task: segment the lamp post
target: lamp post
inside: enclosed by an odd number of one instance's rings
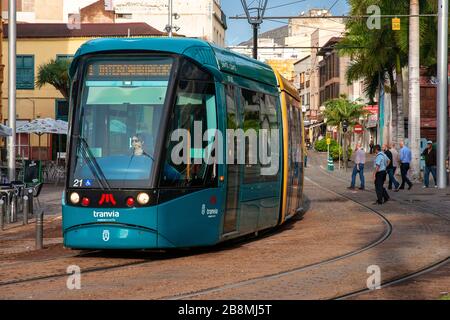
[[[169,15],[168,20],[168,27],[167,25],[168,35],[169,37],[173,37],[173,0],[169,0],[168,7],[169,5],[168,12]]]
[[[264,14],[267,6],[268,0],[251,1],[249,5],[247,0],[241,0],[242,4],[248,20],[249,24],[252,25],[253,31],[253,58],[256,59],[258,58],[258,30],[263,21]]]
[[[437,165],[438,187],[442,189],[446,188],[447,184],[446,161],[448,157],[448,136],[447,138],[448,130],[448,77],[448,0],[439,0],[438,19],[438,82],[437,95],[438,99],[437,104],[437,120],[438,124],[437,141]]]
[[[12,136],[8,138],[8,172],[9,180],[12,181],[16,180],[16,152],[15,148],[16,144],[16,0],[9,0],[8,21],[8,51],[9,75],[8,77],[9,81],[8,88],[9,93],[8,102],[8,122],[9,126],[12,130]]]

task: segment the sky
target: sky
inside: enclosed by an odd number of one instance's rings
[[[299,15],[301,12],[316,8],[321,9],[328,9],[332,6],[331,12],[335,15],[347,14],[349,6],[348,8],[347,0],[305,0],[301,1],[287,0],[268,0],[267,8],[269,8],[266,12],[266,16],[284,16]],[[235,45],[252,38],[252,30],[247,20],[234,20],[229,18],[244,13],[244,11],[240,0],[222,0],[222,9],[227,16],[228,28],[226,38],[226,43],[228,46]],[[264,32],[285,25],[281,23],[269,21],[264,21],[259,32]],[[270,8],[286,4],[291,4],[283,7],[271,9]]]

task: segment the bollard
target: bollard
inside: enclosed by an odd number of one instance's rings
[[[34,211],[32,210],[34,210],[33,205],[34,192],[32,188],[31,188],[27,190],[28,194],[28,202],[29,200],[28,207],[29,213],[32,215],[34,215]]]
[[[2,199],[0,199],[0,230],[3,231],[4,229],[4,219],[5,209],[5,205],[4,207],[5,201]]]
[[[43,228],[44,212],[45,211],[41,210],[37,213],[36,222],[36,250],[39,250],[43,249]]]
[[[29,206],[28,196],[26,194],[23,198],[23,225],[27,225],[28,224]]]
[[[10,223],[15,223],[17,220],[17,204],[18,204],[16,195],[14,194],[11,195],[12,198],[10,200]]]

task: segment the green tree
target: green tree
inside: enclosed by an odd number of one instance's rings
[[[50,62],[40,65],[38,69],[38,73],[36,83],[36,85],[39,89],[48,84],[53,86],[59,91],[67,101],[69,99],[70,85],[69,73],[69,69],[71,61],[68,59],[61,59],[57,60],[53,59]]]
[[[342,55],[350,55],[353,61],[347,72],[347,79],[349,83],[362,78],[365,86],[364,90],[372,103],[381,85],[383,85],[386,92],[391,94],[393,136],[391,138],[395,143],[404,137],[403,92],[403,80],[402,69],[407,65],[407,50],[398,44],[396,31],[392,30],[391,19],[380,19],[380,29],[368,29],[366,18],[349,19],[346,25],[347,33],[338,47]],[[402,0],[396,1],[380,0],[350,0],[351,15],[367,15],[367,8],[371,5],[377,5],[380,9],[382,14],[407,14],[409,2]]]
[[[346,95],[341,95],[341,97],[339,98],[326,101],[324,105],[325,105],[324,115],[327,120],[327,125],[334,126],[338,127],[339,132],[343,131],[342,130],[342,123],[347,120],[349,128],[351,128],[358,124],[360,119],[366,116],[369,113],[364,109],[364,105],[360,104],[358,100],[354,102],[347,99]],[[343,134],[343,139],[344,143],[343,150],[346,150],[343,154],[344,166],[347,167],[348,157],[348,152],[347,141],[350,137],[349,132]]]
[[[392,124],[393,134],[390,138],[395,143],[405,138],[404,125],[404,101],[403,94],[404,84],[402,71],[408,64],[409,42],[409,19],[401,17],[401,31],[393,31],[391,18],[381,18],[381,29],[368,29],[366,18],[359,18],[349,19],[346,24],[347,31],[345,37],[338,46],[341,55],[351,55],[352,63],[347,72],[347,80],[349,83],[363,78],[365,86],[365,92],[372,101],[381,85],[385,86],[385,91],[391,94],[392,116]],[[435,36],[437,32],[437,17],[420,17],[420,65],[426,67],[429,75],[436,75],[437,45]],[[358,16],[367,15],[367,8],[372,5],[377,5],[380,9],[382,15],[409,15],[410,0],[349,0],[350,14]],[[419,0],[420,14],[434,14],[438,12],[438,0]]]

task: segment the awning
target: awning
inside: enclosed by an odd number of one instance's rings
[[[325,124],[324,122],[319,122],[321,123],[317,123],[307,126],[305,124],[305,128],[309,129],[313,129],[314,128],[319,127]]]
[[[0,124],[0,137],[7,137],[12,136],[12,129],[4,125]]]

